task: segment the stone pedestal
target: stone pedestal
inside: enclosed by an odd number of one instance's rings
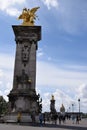
[[[54,114],[56,113],[55,104],[55,100],[53,99],[51,100],[50,101],[50,111],[53,115]]]
[[[37,116],[39,112],[39,95],[36,94],[36,60],[36,51],[38,48],[38,41],[41,40],[41,26],[13,26],[12,25],[15,36],[16,46],[16,52],[15,61],[14,72],[13,85],[13,89],[11,90],[9,96],[8,94],[9,100],[9,109],[11,114],[21,112],[21,113],[30,114],[34,113],[36,117]]]

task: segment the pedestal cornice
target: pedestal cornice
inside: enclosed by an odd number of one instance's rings
[[[25,40],[23,41],[29,40],[30,41],[34,40],[32,41],[37,41],[41,40],[41,26],[23,26],[17,25],[13,25],[12,27],[14,31],[15,37],[16,42],[21,41]]]

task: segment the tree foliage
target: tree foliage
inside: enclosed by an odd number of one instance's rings
[[[8,104],[4,98],[2,97],[4,96],[0,96],[0,115],[3,114],[5,114],[7,111],[7,107],[8,109],[7,104]]]

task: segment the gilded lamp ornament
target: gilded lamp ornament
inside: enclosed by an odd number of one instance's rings
[[[35,14],[36,12],[40,7],[36,7],[31,9],[24,8],[23,10],[21,15],[20,13],[20,17],[19,15],[18,19],[23,19],[23,21],[22,25],[29,26],[34,26],[35,21],[38,16]]]

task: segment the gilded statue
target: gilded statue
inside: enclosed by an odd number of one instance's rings
[[[22,25],[29,26],[34,26],[35,21],[38,16],[35,14],[36,12],[40,7],[36,7],[31,9],[24,8],[23,10],[21,15],[20,13],[20,17],[19,15],[18,19],[23,19],[23,21]]]
[[[54,95],[52,95],[52,100],[54,100]]]

